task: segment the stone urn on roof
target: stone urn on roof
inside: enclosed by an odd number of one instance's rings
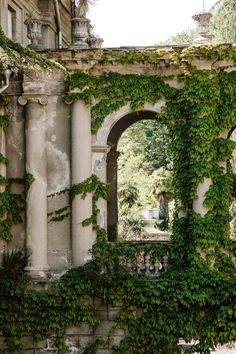
[[[198,37],[195,39],[193,43],[196,44],[206,44],[211,42],[213,37],[213,36],[210,32],[209,25],[210,27],[210,20],[212,16],[213,16],[211,12],[207,11],[206,10],[205,4],[205,0],[203,0],[203,10],[199,12],[198,12],[192,16],[196,24],[197,28]]]
[[[91,5],[95,5],[95,4],[97,0],[75,0],[75,12],[74,10],[75,16],[76,17],[72,18],[73,28],[73,48],[77,49],[86,49],[92,47],[92,48],[101,47],[101,45],[103,41],[99,36],[91,36],[90,34],[91,24],[90,26],[90,21],[87,17],[87,14]]]

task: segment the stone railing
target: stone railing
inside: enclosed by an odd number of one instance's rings
[[[169,254],[167,248],[165,251],[164,245],[168,246],[168,242],[154,241],[132,241],[128,243],[132,247],[137,251],[132,254],[127,255],[121,255],[119,258],[120,264],[126,266],[131,272],[136,273],[134,272],[150,275],[154,275],[154,276],[158,275],[163,272],[167,271],[168,267]],[[156,252],[159,246],[162,247],[163,245],[163,252]]]

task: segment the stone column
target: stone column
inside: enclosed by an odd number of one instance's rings
[[[26,204],[26,246],[30,257],[28,266],[25,269],[34,277],[44,277],[46,272],[49,268],[47,261],[47,170],[46,147],[46,133],[45,110],[45,106],[48,102],[46,96],[22,96],[18,98],[19,105],[26,105],[26,172],[33,175],[35,180],[31,185],[27,193]]]
[[[85,105],[83,101],[75,101],[72,106],[71,126],[72,130],[71,134],[72,144],[72,185],[83,182],[92,175],[92,155],[91,151],[92,147],[91,138],[91,119],[89,107]],[[80,195],[75,196],[72,203],[72,253],[73,265],[76,266],[83,265],[89,258],[89,251],[94,243],[95,241],[95,235],[92,229],[92,225],[86,226],[82,226],[83,221],[92,216],[92,195],[90,192],[84,200]]]
[[[115,149],[111,149],[107,156],[107,180],[109,184],[110,182],[110,196],[109,200],[107,204],[108,222],[108,228],[107,226],[108,236],[108,240],[111,241],[116,241],[118,234],[117,236],[118,229],[117,231],[118,221],[118,208],[117,185],[117,161],[119,156],[119,152],[114,150]]]

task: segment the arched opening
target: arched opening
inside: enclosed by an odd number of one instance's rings
[[[119,156],[118,146],[123,138],[123,132],[125,136],[125,134],[131,129],[138,125],[140,127],[143,122],[147,126],[150,120],[153,121],[149,123],[155,124],[154,120],[156,119],[156,112],[143,110],[144,111],[134,112],[129,114],[123,117],[114,125],[109,134],[107,143],[111,147],[107,157],[107,180],[111,187],[111,191],[110,198],[107,205],[107,215],[108,237],[109,241],[116,241],[118,237],[118,223],[119,219],[118,208],[118,162],[122,156],[118,160]],[[161,204],[165,198],[165,192],[161,191],[158,196]],[[150,194],[153,193],[150,186]],[[157,190],[160,187],[156,185]]]

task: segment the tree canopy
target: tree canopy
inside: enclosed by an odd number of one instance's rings
[[[212,31],[214,35],[214,42],[236,42],[236,0],[218,0],[212,9],[213,15],[211,23],[212,27]]]

